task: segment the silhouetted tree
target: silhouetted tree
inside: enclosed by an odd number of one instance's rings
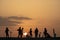
[[[9,30],[7,26],[5,32],[6,33],[6,37],[9,37]]]
[[[32,37],[32,28],[30,28],[29,35],[30,33],[30,37]]]
[[[35,37],[38,37],[38,28],[36,28],[35,31]]]

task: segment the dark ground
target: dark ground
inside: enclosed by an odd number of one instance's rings
[[[12,37],[8,38],[4,37],[0,37],[0,40],[60,40],[60,37],[54,38],[22,38]]]

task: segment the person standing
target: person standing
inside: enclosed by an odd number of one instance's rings
[[[32,28],[30,28],[29,35],[30,33],[30,37],[32,37]]]
[[[7,26],[5,32],[6,33],[6,37],[9,37],[9,30]]]
[[[22,28],[21,31],[21,39],[23,35],[23,29],[25,28]]]
[[[35,31],[35,36],[37,39],[38,35],[38,28],[36,28]]]
[[[22,33],[21,29],[22,30],[20,26],[18,30],[17,28],[18,33],[18,37],[21,37],[21,31]]]
[[[44,28],[44,33],[43,31],[44,34],[45,39],[47,36],[47,30],[48,29]]]

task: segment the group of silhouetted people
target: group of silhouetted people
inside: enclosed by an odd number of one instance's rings
[[[23,29],[25,29],[20,27],[17,29],[18,33],[18,37],[21,37],[22,39],[23,33]],[[46,28],[45,27],[43,33],[45,38],[51,38],[50,34],[48,33]],[[37,38],[39,34],[39,37],[41,37],[41,31],[40,33],[37,27],[34,31],[35,37]],[[9,30],[7,26],[5,32],[6,33],[6,37],[9,37]],[[30,38],[31,37],[33,36],[32,32],[32,28],[30,28],[29,33],[29,35],[27,34]],[[53,34],[55,38],[56,36],[56,34],[54,29],[53,28]]]
[[[38,28],[36,28],[34,32],[35,33],[35,37],[38,37],[38,31],[39,33]],[[34,36],[33,35],[32,32],[32,28],[30,28],[29,35],[30,33],[30,37]],[[40,35],[39,34],[39,36],[40,36]]]
[[[18,33],[18,37],[21,37],[22,39],[23,34],[23,30],[24,28],[19,27],[19,29],[17,29]]]
[[[47,31],[46,27],[45,29],[44,27],[44,35],[46,39],[47,37],[50,38],[51,37]]]

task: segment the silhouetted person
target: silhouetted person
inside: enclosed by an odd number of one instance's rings
[[[50,38],[51,36],[47,33],[47,29],[45,27],[44,29],[44,34],[45,38]]]
[[[47,38],[51,38],[50,34],[48,32],[47,34]]]
[[[56,36],[55,29],[53,29],[53,33],[55,39]]]
[[[30,37],[32,37],[32,28],[30,28],[29,34],[30,32]]]
[[[38,28],[36,28],[35,31],[35,37],[38,37]]]
[[[39,39],[41,36],[41,31],[39,34]]]
[[[6,33],[6,37],[9,37],[9,30],[7,26],[5,32]]]
[[[48,29],[44,28],[44,36],[47,37],[47,30]]]
[[[19,27],[18,31],[17,29],[18,33],[18,37],[21,37],[21,27]]]
[[[25,28],[22,28],[21,31],[21,39],[23,35],[23,29]]]

